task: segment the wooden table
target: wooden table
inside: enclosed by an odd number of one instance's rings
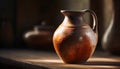
[[[92,69],[96,69],[100,68],[98,69],[109,68],[120,69],[120,56],[114,56],[104,52],[99,51],[95,51],[95,52],[91,58],[89,58],[89,59],[86,63],[82,64],[68,64],[62,63],[64,62],[60,59],[59,58],[53,50],[53,52],[47,51],[32,50],[20,49],[0,49],[0,69],[3,68],[1,69],[6,69],[4,68],[9,69],[79,69],[83,68],[81,69],[85,68]]]

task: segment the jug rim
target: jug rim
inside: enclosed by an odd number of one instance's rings
[[[60,12],[64,15],[68,15],[69,17],[69,15],[78,16],[83,14],[87,11],[85,10],[61,10]]]
[[[60,12],[77,12],[75,13],[79,12],[77,13],[84,12],[88,9],[83,9],[85,10],[60,10]]]

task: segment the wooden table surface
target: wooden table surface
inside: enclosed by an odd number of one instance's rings
[[[97,51],[94,52],[93,56],[89,58],[89,59],[86,63],[82,64],[68,64],[62,63],[64,62],[60,59],[59,58],[53,50],[53,52],[47,51],[30,50],[26,49],[28,50],[24,49],[0,49],[0,66],[7,69],[79,69],[83,68],[92,69],[98,69],[109,68],[120,69],[120,56],[114,56],[109,54],[105,52]]]

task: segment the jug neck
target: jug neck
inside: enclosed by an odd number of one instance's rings
[[[80,26],[86,23],[85,22],[85,21],[83,17],[84,12],[82,11],[70,11],[62,10],[61,12],[65,17],[64,21],[62,22],[65,23],[66,26],[66,20],[67,22],[67,26],[76,27],[76,26]]]
[[[61,13],[65,16],[77,16],[75,17],[84,16],[82,15],[86,12],[83,10],[84,11],[80,10],[82,11],[77,11],[65,10],[61,10]]]

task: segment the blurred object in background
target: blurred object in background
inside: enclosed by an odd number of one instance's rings
[[[0,45],[1,43],[0,47],[4,47],[9,48],[13,47],[14,37],[14,28],[13,24],[14,26],[14,22],[15,18],[14,20],[15,16],[15,12],[14,14],[15,10],[14,9],[15,3],[13,1],[15,0],[0,0]]]
[[[113,9],[114,10],[113,14],[110,24],[107,29],[105,33],[103,38],[102,47],[108,52],[115,55],[120,55],[120,0],[112,0],[113,2],[113,6],[114,4]]]
[[[1,41],[2,46],[8,48],[14,47],[13,46],[13,41],[14,39],[12,26],[10,22],[6,17],[5,19],[1,19],[4,21],[1,23],[0,35]]]
[[[104,13],[104,31],[105,29],[104,34],[107,29],[110,23],[113,16],[113,1],[111,0],[104,0],[104,9],[103,7]]]
[[[112,6],[113,8],[112,1],[113,0],[90,0],[90,9],[95,11],[96,14],[98,18],[98,38],[99,36],[98,43],[97,50],[103,50],[102,48],[101,41],[102,43],[102,39],[106,29],[110,23],[111,17],[112,19],[112,13],[113,11]],[[92,19],[91,20],[92,22]]]
[[[52,50],[53,48],[52,39],[53,33],[55,30],[55,28],[51,26],[47,25],[46,25],[43,23],[42,25],[38,25],[33,27],[33,29],[26,32],[23,36],[23,38],[26,44],[27,47],[28,45],[28,48],[38,49],[43,50]]]

